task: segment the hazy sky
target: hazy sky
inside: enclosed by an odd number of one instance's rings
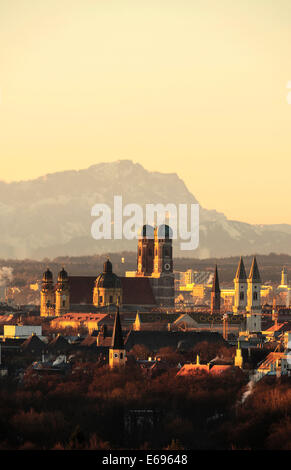
[[[287,84],[291,79],[291,0],[0,0],[0,179],[8,181],[34,178],[43,174],[68,169],[80,169],[96,163],[126,158],[140,163],[149,170],[178,173],[205,208],[223,211],[228,217],[253,223],[291,223],[290,197],[291,177],[291,106],[287,102]]]

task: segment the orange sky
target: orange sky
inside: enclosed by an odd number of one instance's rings
[[[130,159],[150,170],[178,173],[204,207],[224,212],[229,218],[255,223],[291,223],[289,190],[291,170],[291,107],[287,101],[287,84],[291,79],[291,4],[290,0],[169,0],[49,0],[14,0],[0,3],[0,178],[7,181],[33,178],[49,172],[83,168],[99,162]]]

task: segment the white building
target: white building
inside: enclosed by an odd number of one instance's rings
[[[40,337],[42,336],[42,326],[28,325],[4,325],[4,338],[28,338],[32,335],[34,334]]]

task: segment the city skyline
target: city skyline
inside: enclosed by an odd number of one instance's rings
[[[65,451],[65,457],[80,455],[83,465],[88,457],[96,464],[141,465],[170,464],[192,466],[199,449],[209,458],[212,450],[255,450],[291,450],[291,217],[289,205],[291,102],[291,0],[94,0],[14,0],[0,3],[0,424],[0,453],[26,450],[30,460],[32,451]]]

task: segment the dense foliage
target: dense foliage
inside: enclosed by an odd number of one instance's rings
[[[169,448],[202,449],[221,448],[232,445],[221,438],[219,430],[221,425],[231,418],[235,401],[240,397],[246,381],[242,374],[225,374],[219,377],[213,377],[204,373],[189,377],[178,377],[174,368],[155,377],[149,377],[135,366],[128,366],[124,371],[112,370],[89,361],[88,363],[75,363],[72,370],[67,375],[39,375],[31,368],[27,369],[22,381],[17,384],[9,379],[1,379],[0,400],[0,449],[88,449]],[[128,428],[127,418],[133,410],[152,411],[156,417],[154,423],[147,421],[135,427]]]

